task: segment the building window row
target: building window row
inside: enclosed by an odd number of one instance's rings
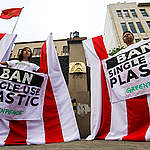
[[[68,54],[69,52],[68,46],[63,46],[63,53]]]
[[[41,52],[41,48],[34,48],[33,51],[33,57],[40,57]]]
[[[143,16],[144,17],[148,17],[148,15],[145,9],[140,9],[140,11]]]
[[[147,21],[147,24],[150,29],[150,21]]]
[[[137,18],[137,13],[136,15],[135,9],[131,9],[133,10],[130,10],[131,14],[132,14],[133,18]]]
[[[135,41],[136,43],[142,40],[140,39],[135,39]],[[150,38],[143,38],[143,40],[148,40]]]
[[[136,43],[140,41],[140,39],[135,39],[135,41]]]
[[[150,38],[143,38],[143,40],[148,40]]]
[[[137,32],[133,23],[134,22],[129,22],[129,26],[132,32],[133,33],[137,33]],[[145,32],[140,22],[136,22],[138,28],[140,32],[141,33],[145,33]],[[126,32],[128,29],[126,25],[126,23],[121,23],[122,28],[123,32]],[[150,21],[149,24],[150,25]],[[150,26],[149,26],[149,27],[150,27]]]
[[[144,30],[140,22],[136,22],[137,25],[140,32],[140,33],[144,33]]]
[[[123,18],[121,10],[116,10],[116,14],[117,12],[118,17]]]
[[[127,23],[121,23],[121,24],[123,31],[124,32],[128,31],[126,24]]]
[[[124,14],[126,18],[131,18],[129,14],[128,10],[123,10]]]
[[[131,28],[132,33],[137,33],[137,32],[134,26],[133,22],[129,22],[130,30]]]
[[[132,15],[133,18],[137,18],[137,15],[135,9],[131,9],[130,11]],[[140,9],[140,11],[143,16],[144,17],[148,17],[148,15],[145,9]],[[128,10],[123,10],[124,16],[127,18],[131,18]],[[118,17],[123,18],[122,11],[120,10],[116,10],[116,12],[118,16]]]

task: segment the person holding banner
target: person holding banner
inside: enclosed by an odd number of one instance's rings
[[[33,63],[31,63],[32,53],[31,49],[28,47],[24,47],[21,51],[19,55],[18,60],[12,60],[4,62],[0,62],[1,65],[6,65],[11,68],[22,69],[22,70],[31,71],[38,71],[40,67]]]
[[[134,44],[134,37],[133,33],[132,33],[129,31],[125,31],[123,34],[123,40],[126,45],[129,46],[133,44]]]

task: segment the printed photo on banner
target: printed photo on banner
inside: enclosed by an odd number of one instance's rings
[[[16,69],[13,69],[0,66],[0,119],[17,120],[40,120],[42,116],[45,91],[47,80],[47,75],[42,73],[38,73]]]
[[[110,98],[112,103],[131,98],[150,93],[150,40],[143,40],[126,48],[122,50],[117,54],[110,58],[103,60],[103,66],[105,74],[109,92]]]

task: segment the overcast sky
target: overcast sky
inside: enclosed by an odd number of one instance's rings
[[[80,35],[86,37],[90,38],[99,35],[103,34],[104,25],[106,13],[107,5],[111,3],[124,2],[124,0],[67,0],[0,0],[0,11],[10,8],[15,8],[24,7],[20,16],[16,27],[14,33],[17,33],[18,36],[16,40],[17,42],[32,41],[38,41],[45,40],[50,32],[53,32],[54,39],[60,39],[69,38],[70,32],[79,31]],[[0,19],[0,33],[11,33],[15,24],[17,17],[8,20]],[[150,0],[126,0],[126,2],[149,2]]]

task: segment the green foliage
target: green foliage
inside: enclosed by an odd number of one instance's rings
[[[136,42],[136,43],[141,41],[141,39],[137,39]]]
[[[125,48],[124,46],[119,46],[119,47],[111,49],[108,55],[112,56],[119,52],[121,50]]]

